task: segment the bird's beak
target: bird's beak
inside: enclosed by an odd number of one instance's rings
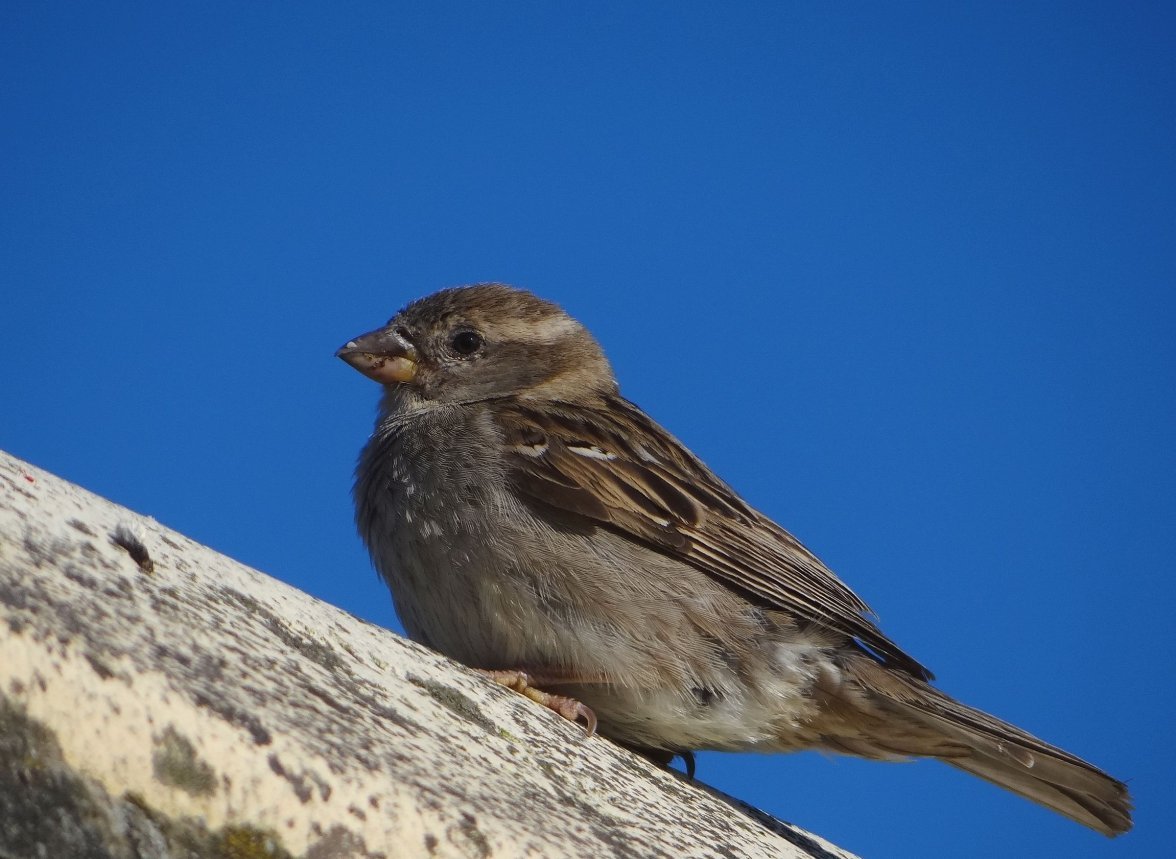
[[[411,382],[416,375],[418,355],[414,345],[392,328],[382,328],[367,333],[349,341],[335,353],[338,357],[369,378],[386,385]]]

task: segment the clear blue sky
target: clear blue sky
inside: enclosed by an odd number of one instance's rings
[[[801,537],[876,608],[888,633],[937,672],[943,688],[1089,758],[1133,784],[1139,830],[1114,843],[940,764],[888,765],[817,756],[701,756],[701,778],[868,857],[1155,856],[1171,851],[1176,790],[1173,559],[1176,555],[1176,23],[1169,3],[560,4],[480,3],[406,4],[5,4],[0,14],[0,285],[0,446],[359,615],[397,629],[393,611],[353,530],[349,492],[354,457],[369,431],[378,389],[331,356],[341,342],[382,322],[407,300],[446,285],[498,278],[562,302],[600,336],[628,394],[755,503]]]

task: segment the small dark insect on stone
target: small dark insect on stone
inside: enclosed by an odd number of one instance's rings
[[[149,552],[142,540],[127,527],[119,524],[110,535],[111,542],[128,552],[131,558],[143,573],[154,573],[154,563],[150,556]]]

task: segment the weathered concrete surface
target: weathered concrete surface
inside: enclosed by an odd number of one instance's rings
[[[0,856],[4,859],[94,857],[490,857],[841,857],[847,854],[791,826],[748,812],[599,738],[585,740],[581,729],[423,648],[330,606],[30,465],[0,453]]]

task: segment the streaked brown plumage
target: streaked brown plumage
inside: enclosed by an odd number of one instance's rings
[[[385,387],[375,431],[361,456],[355,490],[358,526],[410,635],[471,666],[498,671],[524,670],[538,683],[592,707],[603,733],[634,748],[676,754],[698,749],[783,751],[820,748],[876,759],[934,756],[1111,836],[1130,829],[1130,800],[1124,785],[1073,755],[949,697],[930,686],[931,673],[877,629],[866,605],[791,534],[752,508],[673,437],[620,395],[609,364],[590,334],[555,305],[505,285],[485,284],[442,291],[410,304],[384,327],[348,343],[338,354]]]

